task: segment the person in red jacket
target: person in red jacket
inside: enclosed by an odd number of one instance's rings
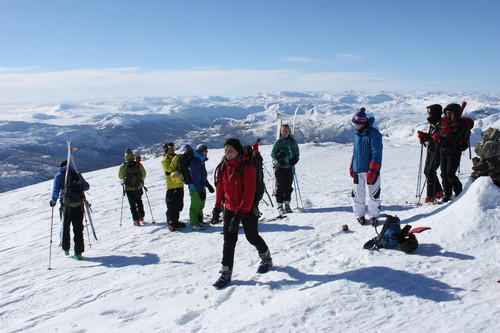
[[[256,169],[250,162],[248,156],[243,155],[243,147],[238,139],[233,138],[226,140],[224,146],[224,156],[223,161],[217,169],[216,190],[216,200],[212,220],[217,222],[224,207],[223,228],[224,241],[223,250],[221,276],[213,285],[217,288],[224,288],[231,280],[234,258],[235,248],[238,238],[238,231],[240,224],[242,224],[245,235],[250,244],[256,247],[261,260],[257,273],[266,273],[272,266],[272,260],[268,246],[258,232],[258,209],[254,200],[256,188]]]

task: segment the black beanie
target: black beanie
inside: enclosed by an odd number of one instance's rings
[[[243,147],[241,143],[238,139],[234,138],[230,138],[225,141],[224,146],[229,145],[233,147],[239,154],[243,154]]]
[[[462,109],[460,105],[455,103],[454,103],[447,105],[443,111],[446,112],[446,111],[450,111],[454,113],[456,115],[454,116],[460,117],[462,113]]]
[[[431,116],[434,118],[441,118],[443,112],[442,107],[440,104],[434,104],[427,107],[431,112]]]

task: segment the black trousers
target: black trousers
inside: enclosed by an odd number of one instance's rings
[[[433,198],[436,193],[444,191],[443,190],[437,175],[437,170],[439,169],[441,161],[440,152],[439,150],[432,149],[427,149],[427,152],[424,169],[424,174],[426,178],[427,182],[427,198]]]
[[[134,221],[138,220],[143,217],[145,216],[144,207],[142,199],[143,190],[141,189],[139,190],[133,190],[131,191],[127,190],[126,192],[127,196],[130,206],[131,213]]]
[[[179,219],[180,213],[183,209],[184,205],[183,201],[184,195],[184,189],[182,186],[181,188],[171,189],[167,190],[165,199],[166,201],[167,209],[166,213],[167,221],[171,219],[171,220],[178,221]]]
[[[224,224],[223,231],[224,239],[222,263],[223,266],[228,266],[232,271],[234,262],[235,247],[238,239],[238,232],[232,233],[228,232],[229,225],[234,213],[228,210],[224,211]],[[256,247],[259,254],[263,254],[268,250],[268,246],[258,232],[258,217],[250,213],[242,219],[242,223],[246,238],[250,244]]]
[[[83,221],[84,213],[84,209],[83,204],[77,207],[61,207],[62,211],[63,222],[62,239],[61,241],[62,249],[69,252],[71,245],[70,228],[71,224],[73,228],[74,240],[74,251],[76,255],[81,255],[84,251],[84,237],[83,232],[84,228]]]
[[[285,201],[291,201],[291,195],[293,190],[292,186],[293,182],[293,172],[292,168],[280,168],[276,167],[275,170],[276,192],[275,191],[276,200],[278,204],[282,203]]]
[[[450,196],[453,191],[456,196],[462,192],[462,184],[456,174],[459,167],[462,152],[460,150],[446,154],[443,153],[441,157],[441,176],[443,184],[443,188],[445,195]]]

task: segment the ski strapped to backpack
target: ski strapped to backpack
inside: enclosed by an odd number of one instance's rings
[[[272,202],[269,194],[265,185],[264,178],[263,163],[263,159],[259,151],[258,145],[261,140],[257,139],[255,143],[250,146],[243,146],[243,156],[248,157],[248,159],[243,160],[240,164],[240,169],[234,173],[243,177],[244,173],[244,168],[247,163],[251,163],[255,167],[256,171],[256,189],[254,197],[253,210],[254,214],[260,217],[260,212],[258,209],[258,204],[262,199],[265,192],[268,196],[271,203]],[[214,183],[217,187],[217,179],[224,174],[226,168],[226,164],[222,160],[215,169],[214,176]]]
[[[405,253],[410,253],[416,250],[418,246],[418,242],[414,233],[419,233],[432,228],[428,227],[418,227],[412,229],[410,225],[405,225],[401,230],[400,219],[396,216],[382,214],[378,217],[385,217],[386,219],[379,234],[375,226],[375,229],[378,236],[370,240],[364,244],[363,248],[366,249],[392,248],[397,247]]]

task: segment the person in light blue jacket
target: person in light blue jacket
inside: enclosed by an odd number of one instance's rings
[[[381,189],[380,185],[381,181],[380,176],[383,146],[381,133],[373,126],[374,120],[373,116],[366,117],[365,108],[361,108],[360,111],[353,115],[352,121],[357,130],[354,136],[353,154],[350,166],[350,174],[353,179],[354,186],[352,192],[353,210],[358,222],[363,225],[366,223],[365,216],[366,211],[370,217],[370,221],[373,226],[377,225],[380,212],[380,207],[381,203],[380,196]]]

